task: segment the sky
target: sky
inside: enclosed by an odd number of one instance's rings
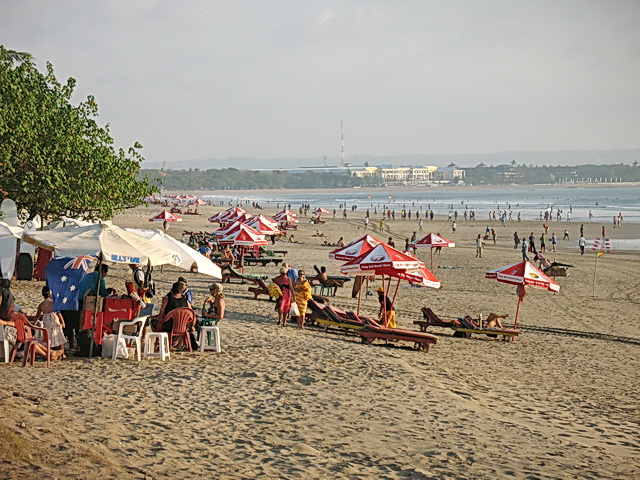
[[[40,69],[51,61],[59,79],[76,78],[75,104],[94,94],[100,108],[99,124],[109,124],[117,145],[126,147],[141,141],[146,162],[171,162],[194,159],[242,157],[273,158],[339,157],[341,153],[341,120],[344,124],[345,155],[455,154],[531,150],[575,150],[636,148],[640,146],[640,1],[605,0],[385,0],[340,1],[324,0],[182,0],[0,0],[0,45],[33,54]]]

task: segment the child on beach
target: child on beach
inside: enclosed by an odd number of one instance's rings
[[[58,351],[51,357],[55,359],[62,358],[66,358],[64,351],[64,346],[66,339],[63,332],[64,325],[64,320],[60,314],[53,312],[53,300],[51,296],[51,292],[48,286],[42,287],[42,295],[44,299],[38,306],[35,318],[36,323],[41,322],[42,326],[48,331],[51,349]]]

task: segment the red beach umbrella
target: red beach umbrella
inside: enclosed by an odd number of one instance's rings
[[[560,286],[548,277],[531,263],[526,260],[521,262],[494,270],[486,272],[485,278],[495,279],[501,282],[519,286],[517,287],[518,298],[519,296],[513,328],[517,327],[520,305],[526,294],[525,287],[529,286],[555,292],[559,292]]]
[[[262,235],[256,230],[241,223],[237,229],[220,239],[219,243],[225,245],[248,246],[266,246],[267,242],[263,235]]]
[[[181,222],[182,218],[175,215],[165,210],[164,210],[157,215],[149,219],[150,222],[158,221],[165,222],[163,221],[176,222]]]
[[[277,223],[267,217],[263,215],[258,215],[253,217],[248,221],[245,224],[256,230],[261,234],[266,235],[281,235],[282,233],[278,228]]]
[[[287,209],[285,209],[273,215],[273,219],[279,222],[282,222],[284,218],[285,220],[283,221],[290,221],[289,219],[297,216],[296,215],[295,213]],[[299,220],[295,219],[296,223]]]
[[[404,274],[408,271],[417,271],[420,267],[420,262],[415,258],[392,247],[385,243],[380,243],[368,251],[348,262],[341,267],[341,273],[345,274],[349,273],[357,275],[382,275],[382,282],[384,290],[384,279],[385,275],[398,278],[400,274]],[[399,280],[394,294],[393,305],[399,286],[400,280]],[[360,295],[358,298],[358,313],[360,304]],[[385,314],[386,317],[386,302],[384,302]]]
[[[369,251],[383,242],[369,235],[365,235],[344,246],[337,249],[329,253],[329,258],[344,261],[350,261]]]
[[[327,210],[321,207],[318,207],[314,212],[314,213],[319,215],[324,214],[328,214],[330,213],[329,210]]]
[[[426,247],[430,248],[431,258],[431,270],[433,270],[433,247],[455,247],[455,243],[448,240],[438,235],[433,233],[429,233],[412,244],[410,246],[417,248],[422,248]]]

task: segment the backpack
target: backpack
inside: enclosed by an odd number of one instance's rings
[[[156,293],[155,284],[153,280],[151,275],[151,271],[150,270],[145,273],[144,287],[146,290],[146,296],[150,298],[154,297]]]

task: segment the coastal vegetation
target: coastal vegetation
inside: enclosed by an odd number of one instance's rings
[[[137,142],[127,150],[116,149],[108,126],[102,127],[97,124],[98,106],[92,95],[76,106],[70,102],[77,82],[71,77],[64,84],[56,78],[52,63],[46,63],[46,73],[41,73],[36,67],[31,54],[6,49],[0,45],[0,199],[9,198],[14,200],[19,211],[32,218],[39,214],[45,219],[58,218],[64,215],[88,219],[109,219],[124,209],[141,204],[146,196],[158,190],[146,176],[140,174],[140,164],[144,159],[140,153],[141,145]]]
[[[383,186],[388,183],[375,176],[360,178],[349,174],[348,169],[343,174],[324,172],[306,172],[247,170],[232,168],[200,170],[196,168],[185,170],[143,170],[142,173],[148,177],[161,179],[155,185],[170,190],[212,190],[294,189],[369,187]],[[464,184],[483,185],[585,183],[632,182],[640,182],[640,166],[620,164],[612,165],[548,166],[518,165],[513,163],[506,165],[488,166],[481,164],[472,168],[464,168],[465,173]]]

